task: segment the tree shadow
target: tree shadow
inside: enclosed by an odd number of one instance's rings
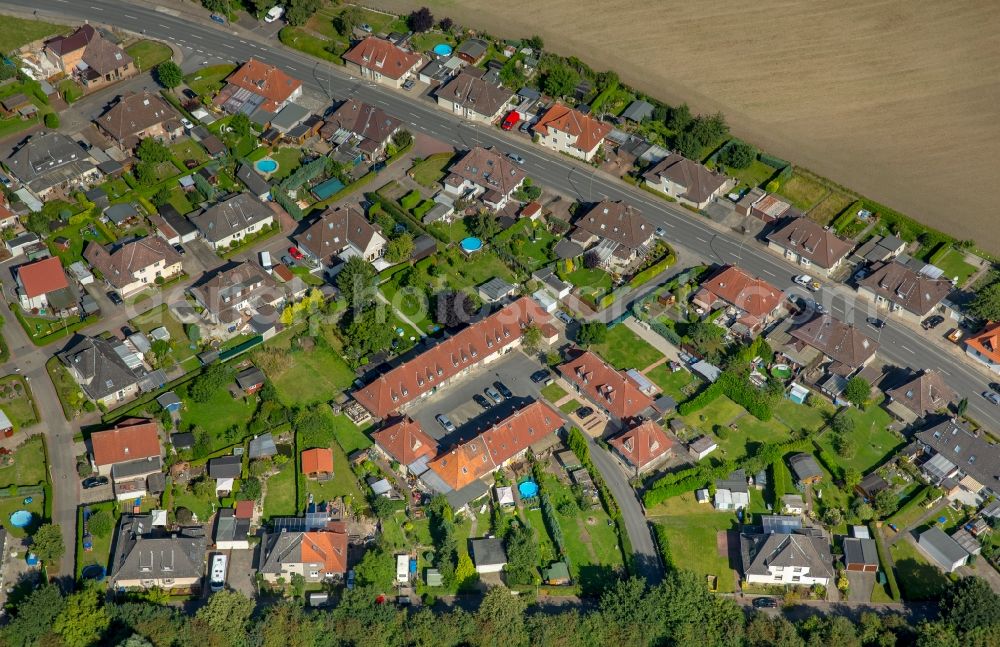
[[[590,564],[580,568],[578,579],[578,583],[581,589],[581,595],[585,597],[598,597],[604,593],[607,589],[620,579],[620,573],[608,565],[594,564]]]

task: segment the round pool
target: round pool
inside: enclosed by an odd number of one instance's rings
[[[438,55],[443,56],[448,56],[452,54],[453,49],[450,45],[445,43],[442,43],[437,45],[433,48],[433,52]]]
[[[21,528],[27,527],[33,521],[33,513],[26,510],[18,510],[10,514],[9,521],[14,527]]]
[[[460,246],[463,251],[467,253],[472,253],[478,251],[482,248],[482,242],[479,238],[473,237],[467,237],[460,242]]]
[[[106,575],[105,568],[97,564],[90,564],[81,571],[81,578],[99,581],[104,579]]]
[[[791,370],[789,366],[785,364],[776,364],[771,369],[771,375],[780,379],[786,379],[791,377]]]
[[[265,158],[256,162],[255,165],[256,169],[261,172],[270,174],[276,171],[278,167],[278,163],[274,160],[270,158]]]
[[[531,480],[522,481],[518,486],[518,491],[522,498],[531,498],[537,496],[539,489],[538,484]]]

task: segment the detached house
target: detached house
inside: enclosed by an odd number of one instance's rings
[[[168,592],[172,591],[183,592],[196,588],[204,575],[206,542],[203,529],[199,527],[187,528],[168,533],[164,527],[154,526],[154,519],[151,514],[137,515],[123,515],[114,540],[108,576],[110,585],[116,589],[140,588],[145,589],[158,588]]]
[[[261,317],[277,320],[277,310],[285,301],[287,293],[270,275],[254,262],[245,261],[205,277],[188,291],[205,311],[205,316],[212,322],[226,327],[227,332],[231,334],[254,327],[254,322]]]
[[[174,248],[161,238],[151,236],[126,243],[110,252],[97,243],[89,242],[84,252],[84,257],[90,265],[101,273],[108,284],[118,290],[124,298],[156,284],[157,280],[166,281],[182,273],[183,269],[181,257]]]
[[[643,174],[644,181],[649,187],[699,209],[706,207],[713,200],[735,186],[735,180],[717,172],[711,171],[701,164],[675,153],[671,153]]]
[[[132,92],[118,98],[117,102],[96,120],[99,129],[115,142],[122,151],[130,151],[136,147],[142,139],[151,138],[165,141],[172,140],[184,132],[180,114],[157,93],[145,90],[139,93]]]
[[[820,535],[803,530],[790,533],[751,534],[742,532],[740,542],[744,580],[749,584],[807,586],[815,584],[827,586],[833,577],[832,558],[830,554],[828,541]]]
[[[275,222],[273,210],[248,193],[241,193],[198,214],[190,216],[191,221],[199,231],[203,239],[215,250],[225,249],[251,235],[258,233]]]
[[[767,235],[768,247],[782,254],[790,262],[799,264],[811,271],[828,275],[840,267],[844,259],[853,247],[852,243],[836,236],[832,230],[823,227],[809,218],[800,217],[791,219],[778,229]]]
[[[953,287],[951,281],[944,278],[936,277],[924,270],[916,270],[909,264],[893,260],[885,262],[879,262],[872,265],[870,274],[858,281],[858,293],[874,301],[877,306],[888,308],[891,312],[915,322],[928,315],[949,293]]]
[[[604,140],[612,132],[612,126],[564,105],[558,104],[548,110],[534,126],[533,130],[539,137],[539,143],[551,149],[588,161],[593,159]]]
[[[242,113],[249,116],[259,109],[272,113],[276,113],[302,95],[302,82],[288,75],[280,69],[252,58],[227,77],[225,86],[213,100],[213,104],[231,114]]]
[[[809,321],[789,331],[793,346],[800,350],[804,344],[823,354],[830,362],[827,370],[833,374],[849,378],[869,363],[876,354],[879,344],[865,335],[852,324],[847,324],[827,314],[817,315]]]
[[[445,84],[439,87],[435,93],[438,105],[454,114],[470,120],[488,124],[496,122],[511,103],[515,94],[498,82],[492,83],[485,79],[485,71],[479,68],[467,67]]]
[[[583,394],[615,423],[621,425],[638,416],[653,404],[653,399],[643,391],[642,386],[636,382],[624,371],[616,370],[591,351],[579,351],[573,358],[558,367],[559,373],[576,388],[577,392]]]
[[[147,480],[151,476],[160,474],[162,470],[162,450],[159,437],[159,427],[156,421],[132,418],[122,421],[111,429],[92,433],[91,440],[93,462],[99,474],[111,477],[117,499],[122,500],[144,496],[151,489]]]
[[[375,161],[383,156],[388,145],[401,128],[402,121],[390,115],[381,108],[371,104],[364,103],[352,98],[345,101],[327,118],[320,130],[321,137],[337,147],[347,142],[354,144],[369,161]]]
[[[345,64],[350,72],[363,78],[370,79],[382,84],[398,88],[402,86],[404,80],[420,67],[424,59],[420,54],[403,49],[388,41],[370,35],[343,55]]]
[[[897,387],[886,392],[890,399],[885,405],[886,409],[896,417],[906,423],[912,423],[919,418],[923,418],[940,411],[946,411],[950,405],[958,401],[958,394],[949,386],[945,382],[941,375],[931,370],[923,370],[911,379]]]
[[[329,208],[310,226],[295,238],[301,251],[315,259],[328,271],[337,268],[352,256],[359,256],[369,262],[379,261],[384,255],[387,242],[378,227],[369,222],[357,207],[349,205],[344,205],[334,208]]]
[[[76,141],[61,133],[43,131],[30,137],[5,160],[6,166],[22,184],[26,186],[39,200],[44,200],[57,189],[67,192],[79,186],[98,181],[102,176],[94,160]]]
[[[1000,322],[988,322],[982,331],[966,339],[965,344],[966,354],[974,360],[986,366],[993,373],[1000,374]]]
[[[692,303],[709,313],[719,307],[732,306],[736,308],[735,321],[745,327],[748,334],[755,335],[761,331],[766,324],[773,320],[781,306],[782,293],[779,289],[762,279],[754,277],[736,266],[726,266],[703,282],[700,289],[692,298]]]
[[[468,198],[477,198],[494,210],[502,210],[512,198],[513,194],[521,187],[527,174],[516,164],[495,149],[476,147],[466,153],[462,158],[451,165],[448,176],[443,180],[444,192],[450,196]]]
[[[630,471],[636,476],[651,470],[660,465],[672,455],[673,442],[667,435],[663,428],[651,420],[644,420],[608,440],[608,443]]]
[[[331,523],[329,528],[312,531],[299,531],[285,530],[265,534],[261,542],[261,554],[259,571],[265,581],[273,583],[280,579],[290,582],[292,575],[300,575],[308,582],[321,582],[327,579],[343,575],[347,572],[348,546],[348,536],[341,524]]]
[[[63,73],[78,80],[90,91],[132,76],[138,72],[133,60],[122,48],[103,37],[93,26],[86,23],[69,36],[60,36],[45,42],[43,53],[50,63],[62,69]]]
[[[21,308],[27,311],[44,309],[51,310],[64,310],[73,305],[74,298],[60,260],[56,257],[50,257],[20,266],[16,270],[17,292]]]
[[[570,240],[578,244],[590,255],[596,255],[599,266],[614,271],[625,271],[635,262],[644,258],[648,254],[655,235],[655,228],[641,213],[637,208],[623,201],[604,200],[596,204],[575,221],[576,230],[570,235]]]
[[[119,350],[123,348],[120,342],[115,344],[106,339],[94,337],[83,337],[57,355],[86,395],[93,401],[111,407],[132,397],[139,392],[139,383],[143,373],[141,362],[137,363],[135,357]]]

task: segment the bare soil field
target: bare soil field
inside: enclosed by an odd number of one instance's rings
[[[546,2],[474,0],[371,0],[376,7],[406,13],[422,3],[430,7],[437,19],[449,16],[459,24],[510,39],[539,34],[552,51],[581,58],[597,70],[612,69],[632,85],[669,102],[687,101],[696,111],[724,111],[735,133],[771,152],[847,186],[919,220],[1000,254],[1000,235],[993,184],[1000,141],[1000,53],[995,36],[1000,30],[1000,3],[976,0],[939,3],[926,0],[823,0],[815,2],[760,0],[752,3],[662,0],[550,0]]]

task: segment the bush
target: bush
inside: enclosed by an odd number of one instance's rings
[[[411,210],[419,204],[422,199],[420,193],[414,190],[399,200],[402,207],[408,210]]]
[[[59,116],[55,112],[51,112],[44,115],[44,126],[50,129],[55,129],[59,128],[60,124]]]

